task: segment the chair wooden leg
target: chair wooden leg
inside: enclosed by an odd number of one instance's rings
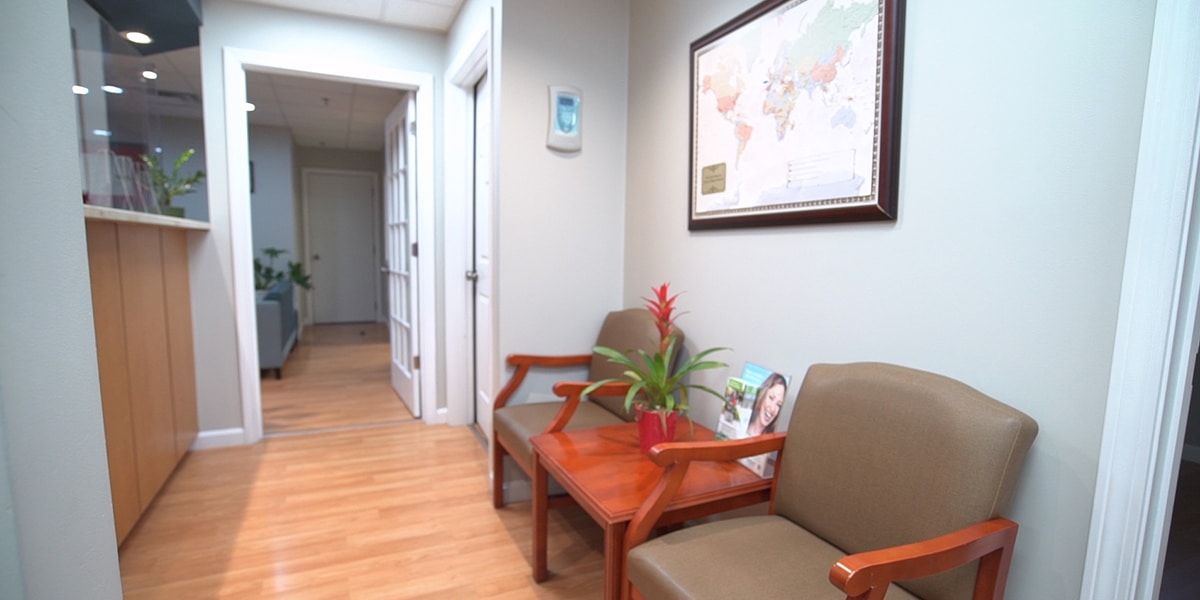
[[[505,450],[498,439],[493,439],[492,463],[493,475],[493,504],[494,508],[501,508],[505,505],[504,490],[504,457],[506,454]]]
[[[1004,597],[1007,577],[1011,564],[1013,545],[1006,545],[980,558],[979,563],[973,600],[993,600]]]

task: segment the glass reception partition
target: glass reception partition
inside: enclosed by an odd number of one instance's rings
[[[198,69],[180,69],[176,63],[199,54],[193,50],[179,48],[158,52],[164,45],[140,46],[132,42],[96,6],[104,9],[105,1],[68,0],[75,79],[69,92],[75,98],[83,204],[146,213],[181,216],[181,203],[189,207],[187,218],[207,220],[206,192],[203,180],[204,147]],[[184,153],[192,155],[176,169],[176,162]],[[180,194],[187,194],[186,202],[171,201]],[[185,76],[183,70],[196,72]]]

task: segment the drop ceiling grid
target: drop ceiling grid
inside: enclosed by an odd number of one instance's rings
[[[237,0],[246,3],[271,6],[294,10],[380,22],[408,27],[438,31],[444,33],[448,31],[461,7],[463,0]]]
[[[384,144],[384,121],[391,111],[404,97],[404,91],[342,82],[310,79],[257,72],[247,72],[247,99],[256,105],[256,110],[248,115],[249,123],[290,128],[296,145],[305,146],[380,151]],[[398,26],[446,32],[459,12],[464,0],[236,0],[242,2],[385,23]],[[136,59],[153,63],[160,76],[156,84],[159,90],[201,96],[202,90],[199,50],[193,47]],[[160,115],[201,119],[201,105],[186,105],[178,99],[160,102]],[[322,98],[329,98],[328,107]]]

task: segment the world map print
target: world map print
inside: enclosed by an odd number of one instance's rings
[[[790,209],[811,204],[870,202],[867,196],[873,192],[880,61],[879,33],[881,16],[879,0],[803,0],[785,5],[694,53],[693,214]]]

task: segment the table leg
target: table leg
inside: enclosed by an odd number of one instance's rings
[[[548,477],[547,472],[541,464],[540,458],[536,451],[532,455],[533,471],[533,490],[532,494],[533,518],[532,528],[533,532],[532,550],[533,556],[533,581],[542,582],[548,578],[547,559],[547,543]]]
[[[622,522],[609,524],[605,527],[604,540],[605,564],[604,571],[604,600],[621,600],[624,586],[625,576],[624,540],[628,522]]]

